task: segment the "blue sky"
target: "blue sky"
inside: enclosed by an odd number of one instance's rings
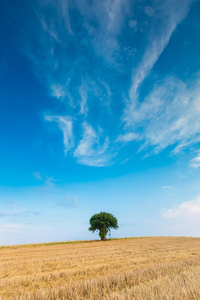
[[[1,3],[0,28],[0,171],[0,244],[10,244],[98,238],[98,234],[93,234],[88,231],[90,215],[103,211],[113,213],[119,221],[119,229],[112,232],[112,237],[162,235],[185,235],[200,236],[200,66],[200,23],[199,19],[200,3],[194,0],[161,0],[141,1],[104,0],[100,1],[78,0],[13,1],[8,0]]]

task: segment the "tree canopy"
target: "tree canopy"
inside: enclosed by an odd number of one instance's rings
[[[105,212],[101,212],[97,214],[95,214],[91,217],[89,221],[90,223],[89,231],[96,232],[94,231],[99,231],[99,235],[101,239],[101,240],[105,240],[106,238],[107,233],[110,232],[111,228],[116,229],[118,228],[118,222],[117,218],[113,215],[109,213]]]

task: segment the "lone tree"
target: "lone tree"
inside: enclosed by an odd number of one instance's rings
[[[111,228],[117,229],[118,227],[118,222],[116,218],[112,214],[104,212],[99,212],[101,213],[95,214],[91,217],[89,221],[91,226],[90,226],[88,230],[93,232],[98,231],[99,231],[99,235],[102,241],[106,240],[106,236],[109,231],[110,233]]]

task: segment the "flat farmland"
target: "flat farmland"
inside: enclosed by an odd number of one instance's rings
[[[59,243],[31,245],[25,245],[5,247],[0,247],[0,299],[96,299],[118,299],[122,300],[129,299],[176,299],[200,299],[200,238],[172,237],[149,237],[147,238],[133,238],[109,240],[104,242],[98,241],[90,241],[71,243]]]

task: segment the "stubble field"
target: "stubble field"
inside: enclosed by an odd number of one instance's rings
[[[114,240],[102,242],[98,241],[74,243],[69,244],[31,245],[22,246],[0,247],[0,299],[43,299],[47,300],[56,299],[118,299],[122,300],[129,299],[147,299],[151,300],[156,299],[181,299],[200,299],[200,238],[189,238],[181,237],[177,238],[167,237],[151,237],[149,238],[134,238]]]

